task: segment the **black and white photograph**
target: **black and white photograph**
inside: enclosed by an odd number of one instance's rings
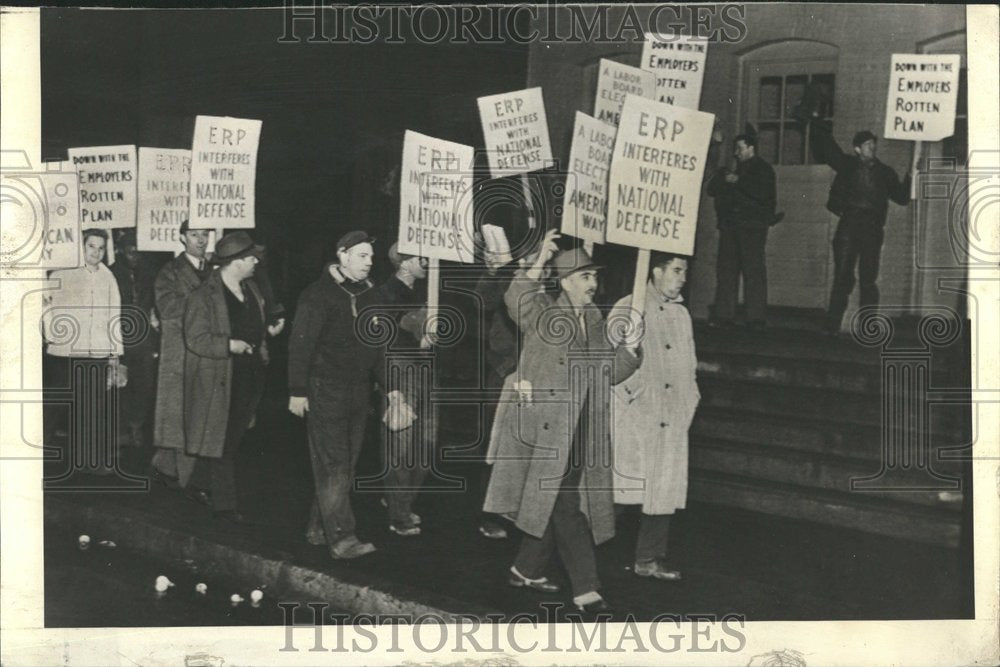
[[[3,664],[8,665],[362,665],[703,664],[707,665],[994,664],[1000,661],[998,504],[1000,181],[998,8],[994,5],[820,3],[384,5],[288,0],[270,7],[207,6],[3,7],[0,371]]]

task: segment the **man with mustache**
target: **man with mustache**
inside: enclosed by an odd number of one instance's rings
[[[610,384],[625,380],[639,365],[638,351],[622,347],[615,350],[606,336],[604,315],[592,302],[598,286],[598,267],[583,249],[558,251],[556,230],[547,232],[540,255],[531,267],[517,272],[505,295],[506,308],[524,336],[515,384],[520,403],[505,412],[495,445],[495,463],[483,509],[509,517],[524,534],[509,575],[508,584],[552,594],[560,589],[544,575],[551,555],[556,549],[569,574],[574,603],[583,616],[591,618],[612,614],[612,608],[600,595],[594,547],[614,536],[613,486],[607,413],[610,400]],[[562,290],[557,298],[540,290],[544,266],[553,256],[552,268]]]

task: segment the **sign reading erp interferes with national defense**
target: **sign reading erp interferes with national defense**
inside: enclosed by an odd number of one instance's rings
[[[563,206],[561,232],[594,243],[605,243],[605,237],[608,176],[615,139],[616,128],[578,111],[575,116],[573,135]]]
[[[196,120],[192,148],[189,228],[251,228],[255,226],[255,182],[257,153],[262,122],[258,120],[209,116],[198,116]]]
[[[474,152],[472,147],[431,137],[407,130],[404,137],[400,186],[400,220],[398,240],[399,253],[471,264],[474,260],[474,224],[471,189]]]
[[[884,138],[918,141],[938,141],[953,135],[954,129],[961,58],[958,54],[933,55],[925,54],[892,54]]]
[[[136,147],[132,145],[115,146],[77,147],[68,149],[69,160],[79,177],[80,221],[83,229],[97,228],[108,229],[134,227],[136,223]]]
[[[708,44],[705,39],[686,35],[647,33],[641,59],[640,68],[654,73],[656,80],[656,99],[661,102],[692,109],[699,108]]]
[[[547,167],[552,161],[552,155],[542,93],[542,89],[538,87],[524,90],[477,98],[491,174],[492,178],[522,174]]]
[[[687,255],[693,254],[704,165],[714,121],[712,114],[665,104],[629,95],[624,103],[612,160],[608,198],[607,242]]]
[[[139,251],[176,251],[180,246],[180,226],[189,215],[190,195],[191,150],[183,149],[168,149],[140,147],[138,151],[138,191],[137,246]]]

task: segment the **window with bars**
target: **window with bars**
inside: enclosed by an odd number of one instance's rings
[[[775,73],[762,76],[758,79],[755,93],[756,103],[750,109],[751,121],[758,130],[757,154],[772,165],[809,165],[818,163],[809,146],[809,128],[796,121],[792,116],[793,111],[800,103],[807,86],[812,85],[818,89],[820,101],[817,111],[822,119],[832,121],[834,114],[833,104],[835,88],[835,75],[828,71],[818,72],[799,72]]]

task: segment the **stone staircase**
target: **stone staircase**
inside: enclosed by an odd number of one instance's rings
[[[852,480],[877,476],[883,467],[883,349],[866,347],[849,337],[830,339],[793,324],[755,332],[744,329],[713,329],[698,321],[695,327],[702,401],[690,433],[690,499],[818,522],[955,548],[960,540],[965,485],[936,479],[926,469],[913,465],[893,466],[891,480],[882,477],[879,490],[852,489]],[[969,442],[969,406],[953,405],[943,409],[926,409],[931,454]],[[968,349],[961,337],[950,345],[930,350],[930,387],[961,387],[968,363]],[[957,461],[939,461],[932,455],[930,467],[939,475],[961,478],[963,468]],[[919,434],[913,425],[899,431],[914,439]],[[903,335],[894,343],[914,343]]]

